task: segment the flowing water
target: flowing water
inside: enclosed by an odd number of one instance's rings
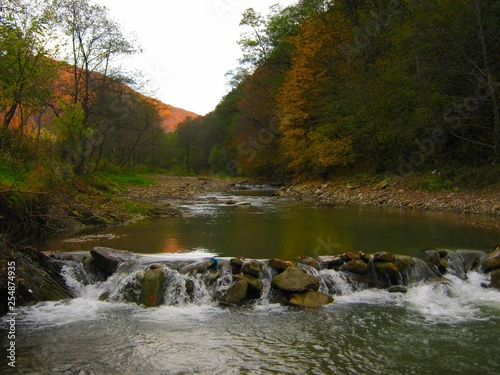
[[[290,259],[298,254],[321,255],[352,249],[374,252],[382,248],[417,256],[421,247],[433,246],[453,248],[491,249],[491,242],[499,233],[466,226],[461,216],[414,213],[386,210],[314,206],[301,202],[279,201],[271,197],[234,195],[233,200],[251,202],[251,206],[227,206],[222,203],[227,196],[212,196],[201,202],[184,208],[189,217],[172,222],[159,220],[151,224],[141,223],[124,233],[121,228],[111,232],[86,233],[88,242],[65,242],[55,238],[45,246],[68,246],[66,250],[88,249],[96,244],[158,254],[145,256],[133,269],[123,268],[105,282],[93,280],[76,262],[66,262],[62,272],[78,297],[68,301],[44,303],[18,310],[16,343],[17,365],[15,369],[1,367],[2,374],[260,374],[499,374],[500,367],[500,292],[482,287],[488,280],[485,274],[470,271],[464,279],[449,274],[447,282],[430,284],[413,282],[405,294],[363,288],[347,283],[342,274],[333,270],[315,271],[321,282],[321,290],[334,296],[336,302],[320,309],[300,309],[273,304],[266,292],[250,306],[222,308],[213,299],[214,292],[225,287],[226,270],[216,285],[209,287],[196,276],[183,274],[165,267],[168,283],[163,306],[148,309],[126,302],[124,286],[133,283],[133,276],[148,264],[179,258],[204,258],[216,255],[228,257],[238,255],[256,258],[282,257]],[[193,291],[189,294],[184,287],[186,277],[192,282]],[[99,297],[106,291],[110,293],[110,302],[100,302]],[[181,249],[185,254],[164,254]],[[7,327],[5,318],[1,324],[3,331]],[[272,278],[270,268],[263,273]]]

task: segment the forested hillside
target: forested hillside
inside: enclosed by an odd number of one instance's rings
[[[285,8],[274,7],[266,17],[250,9],[245,12],[241,24],[243,32],[240,41],[243,53],[239,66],[230,75],[232,88],[213,112],[204,117],[185,122],[177,131],[177,145],[185,168],[196,173],[208,171],[228,175],[264,176],[270,178],[294,177],[325,178],[347,172],[391,172],[406,176],[416,171],[461,167],[491,167],[500,161],[500,2],[493,0],[447,0],[437,1],[403,0],[301,0],[297,5]]]
[[[125,168],[166,169],[172,164],[171,146],[172,136],[167,134],[188,116],[197,117],[194,113],[170,106],[135,91],[141,84],[135,75],[124,70],[119,63],[120,59],[141,51],[133,37],[125,35],[106,8],[86,0],[12,0],[0,2],[0,176],[5,188],[11,187],[33,174],[35,179],[44,178],[55,182],[62,177],[63,170],[77,175],[90,174],[100,168]]]

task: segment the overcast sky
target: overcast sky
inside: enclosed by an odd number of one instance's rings
[[[242,29],[239,25],[244,10],[251,7],[265,15],[271,5],[278,4],[285,6],[296,3],[297,0],[144,0],[139,1],[119,0],[94,0],[98,3],[108,7],[112,17],[119,21],[126,33],[134,32],[145,52],[140,55],[124,60],[126,68],[140,70],[150,82],[149,88],[156,91],[154,96],[166,103],[203,115],[213,110],[228,89],[225,73],[237,67],[237,60],[241,55],[239,46],[237,45]]]

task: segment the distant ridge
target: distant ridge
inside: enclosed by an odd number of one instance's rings
[[[155,103],[158,109],[160,115],[163,121],[161,125],[164,131],[169,133],[175,131],[178,125],[189,117],[194,118],[200,117],[200,115],[190,111],[172,106],[173,105],[166,104],[156,99],[152,99]]]

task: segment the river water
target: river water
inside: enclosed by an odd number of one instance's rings
[[[16,346],[17,366],[14,370],[2,364],[2,374],[262,374],[499,374],[500,367],[500,292],[482,287],[488,281],[485,275],[470,271],[465,281],[450,274],[448,284],[415,284],[404,294],[369,289],[354,292],[334,270],[323,270],[320,277],[336,282],[335,303],[320,309],[307,310],[272,304],[265,295],[251,306],[227,308],[217,306],[202,289],[194,301],[178,299],[168,305],[149,309],[121,302],[100,302],[99,297],[120,274],[104,283],[83,283],[76,276],[75,269],[69,266],[64,268],[67,280],[79,297],[68,301],[44,303],[18,310]],[[472,217],[362,208],[318,206],[310,202],[282,201],[261,192],[257,195],[239,192],[231,196],[212,195],[183,208],[186,214],[184,219],[137,224],[129,228],[83,233],[67,238],[52,238],[41,246],[47,249],[89,250],[95,245],[115,247],[148,253],[185,253],[177,256],[202,257],[217,255],[227,257],[239,255],[251,258],[279,257],[289,259],[299,255],[326,255],[354,249],[370,252],[385,250],[418,256],[425,247],[456,249],[490,250],[499,237],[498,231],[480,229],[470,225]],[[223,204],[229,198],[252,205],[230,206]],[[5,332],[1,332],[3,348],[6,354]],[[7,327],[3,319],[2,331]]]

